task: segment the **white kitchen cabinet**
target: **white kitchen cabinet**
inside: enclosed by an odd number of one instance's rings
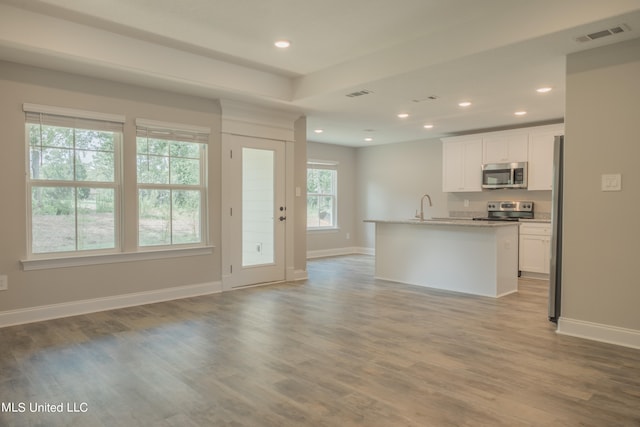
[[[501,133],[490,134],[483,137],[483,163],[501,163],[524,162],[528,160],[528,132],[516,132],[506,131]]]
[[[519,268],[525,276],[527,272],[548,275],[550,271],[551,237],[551,223],[520,223],[519,240]]]
[[[564,134],[564,129],[562,125],[545,127],[533,130],[529,133],[528,156],[528,190],[551,190],[553,179],[553,161],[555,136]]]
[[[482,191],[481,183],[482,175],[481,171],[482,157],[482,138],[475,136],[473,137],[456,137],[443,139],[443,192],[471,192]]]

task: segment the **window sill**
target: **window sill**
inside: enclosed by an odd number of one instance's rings
[[[152,260],[192,256],[207,255],[213,254],[214,246],[198,246],[200,247],[179,248],[175,248],[123,253],[102,254],[56,258],[45,258],[25,260],[20,261],[24,271],[51,269],[60,268],[128,262]]]
[[[321,233],[336,233],[340,231],[340,227],[327,227],[325,228],[311,228],[307,229],[307,233],[316,234],[316,233],[320,234]]]

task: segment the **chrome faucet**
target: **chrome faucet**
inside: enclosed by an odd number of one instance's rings
[[[428,199],[429,205],[430,206],[432,206],[432,202],[430,197],[428,194],[424,194],[421,199],[420,202],[420,211],[419,216],[417,213],[415,218],[419,218],[420,221],[424,221],[424,202],[425,198]]]

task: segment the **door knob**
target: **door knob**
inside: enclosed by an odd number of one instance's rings
[[[286,216],[281,216],[280,215],[279,220],[282,221],[286,220]]]

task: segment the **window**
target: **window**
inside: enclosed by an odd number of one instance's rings
[[[206,216],[206,143],[209,137],[209,130],[161,123],[137,119],[137,176],[138,198],[138,243],[139,247],[204,243]]]
[[[30,195],[28,220],[30,233],[29,246],[29,255],[75,253],[79,251],[116,251],[119,247],[119,218],[120,170],[119,155],[122,138],[124,117],[62,108],[25,104],[26,122],[26,141],[29,163],[29,172],[27,176],[27,189]]]
[[[326,162],[308,162],[307,167],[307,229],[314,229],[337,228],[337,164]]]

